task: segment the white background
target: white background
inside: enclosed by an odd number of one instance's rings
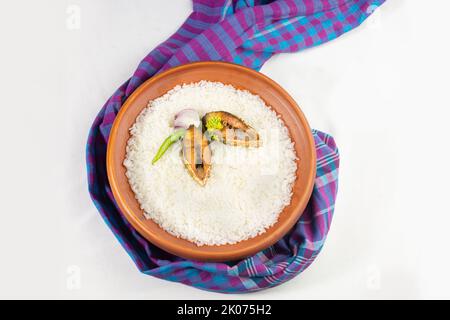
[[[1,1],[0,13],[0,34],[1,150],[0,298],[146,298],[214,299],[225,298],[250,299],[373,298],[450,298],[450,281],[449,134],[450,52],[448,34],[449,1],[389,0],[361,27],[328,44],[299,53],[278,55],[265,65],[261,71],[281,84],[298,101],[313,127],[335,135],[341,154],[341,169],[338,199],[332,227],[324,249],[314,264],[297,278],[279,287],[249,295],[227,296],[206,292],[140,274],[91,203],[87,190],[85,163],[85,145],[89,128],[98,110],[117,87],[130,76],[143,56],[176,30],[191,10],[190,0],[75,0]],[[68,8],[80,8],[81,25],[74,29],[68,23]],[[71,286],[70,276],[79,272],[79,286]]]

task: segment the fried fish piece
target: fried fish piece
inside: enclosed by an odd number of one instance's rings
[[[258,147],[262,144],[259,135],[256,130],[247,124],[240,118],[228,112],[222,111],[213,111],[213,112],[206,113],[202,119],[203,125],[206,129],[207,136],[213,140],[217,140],[229,145],[248,147]]]
[[[192,125],[186,130],[182,145],[183,161],[187,170],[194,180],[202,186],[205,185],[210,173],[211,167],[211,151],[209,147],[209,142],[208,140],[201,130]]]

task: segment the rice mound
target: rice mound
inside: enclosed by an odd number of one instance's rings
[[[147,218],[151,219],[172,235],[185,239],[199,245],[218,245],[233,244],[256,236],[263,233],[277,221],[280,213],[290,202],[297,169],[295,149],[287,128],[273,110],[268,107],[260,97],[249,92],[216,82],[201,81],[176,87],[164,95],[150,102],[147,108],[143,110],[130,130],[131,136],[127,144],[127,152],[124,164],[130,185]],[[152,159],[164,139],[173,132],[172,122],[175,114],[186,107],[196,109],[201,116],[210,111],[227,111],[241,118],[259,132],[263,145],[258,148],[235,147],[216,142],[211,143],[212,159],[212,171],[205,187],[198,185],[187,172],[181,159],[181,143],[174,144],[155,165],[151,164]]]

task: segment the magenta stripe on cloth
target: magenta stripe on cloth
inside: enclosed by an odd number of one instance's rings
[[[116,205],[106,176],[106,148],[112,124],[122,105],[134,90],[153,75],[178,65],[190,62],[211,60],[233,62],[258,70],[272,55],[282,52],[294,52],[332,40],[362,23],[385,0],[216,0],[193,0],[194,10],[177,32],[147,55],[142,61],[133,75],[113,94],[100,111],[91,128],[87,144],[87,169],[89,190],[92,200],[103,218],[141,272],[166,280],[178,282],[206,290],[227,293],[239,293],[256,291],[275,286],[285,282],[300,273],[310,265],[321,251],[331,224],[337,191],[339,156],[333,137],[313,129],[317,157],[317,176],[312,196],[301,218],[287,235],[271,247],[243,260],[220,263],[205,263],[187,260],[167,253],[145,240],[126,220]]]

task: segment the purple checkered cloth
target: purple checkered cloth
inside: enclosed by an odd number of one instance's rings
[[[273,54],[281,52],[294,52],[329,41],[356,27],[366,19],[385,0],[278,0],[274,1],[254,0],[194,0],[192,13],[176,33],[152,51],[144,58],[131,78],[117,90],[100,111],[91,128],[87,145],[87,164],[89,191],[93,201],[103,218],[135,263],[141,272],[163,279],[182,283],[206,290],[228,293],[252,292],[278,285],[292,278],[307,268],[321,251],[331,223],[337,190],[339,159],[338,151],[332,136],[313,130],[317,154],[317,175],[312,195],[306,210],[291,231],[274,245],[244,260],[219,263],[209,263],[187,260],[165,252],[143,238],[126,220],[116,204],[109,185],[106,172],[106,149],[111,127],[115,118],[123,103],[138,86],[157,73],[175,66],[191,62],[212,60],[233,62],[258,70]]]

